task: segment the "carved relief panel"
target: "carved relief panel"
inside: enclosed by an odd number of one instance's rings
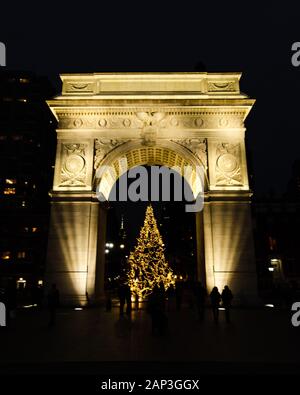
[[[206,139],[192,138],[188,138],[184,139],[181,139],[171,140],[183,146],[191,151],[201,162],[205,169],[206,171],[207,167],[207,144]]]
[[[104,138],[100,138],[95,140],[95,148],[94,165],[94,169],[98,168],[101,162],[107,154],[115,148],[124,143],[130,140],[126,139],[116,139]]]
[[[86,190],[90,189],[91,185],[91,168],[90,170],[93,149],[91,141],[80,141],[58,140],[56,163],[55,167],[54,190],[68,190],[72,189],[77,190],[81,189]]]
[[[227,187],[233,189],[236,187],[244,189],[248,188],[247,172],[245,158],[244,141],[212,141],[210,140],[208,144],[209,166],[210,189],[217,189]]]

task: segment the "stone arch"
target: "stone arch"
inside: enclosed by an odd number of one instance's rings
[[[255,101],[240,91],[240,73],[90,73],[88,74],[62,74],[62,94],[47,102],[58,122],[55,171],[52,191],[51,215],[47,255],[46,284],[55,282],[60,290],[63,303],[84,305],[103,296],[103,252],[106,224],[105,204],[100,204],[95,193],[97,184],[102,183],[107,197],[118,174],[121,157],[126,160],[127,168],[144,164],[152,164],[182,167],[189,164],[194,170],[198,166],[203,169],[205,198],[203,211],[196,213],[197,261],[209,291],[216,284],[220,289],[226,284],[230,285],[235,295],[242,294],[246,298],[256,298],[257,287],[250,206],[251,192],[249,188],[245,142],[245,120]],[[99,165],[112,167],[112,174],[98,174]],[[195,195],[197,194],[197,176],[188,180]]]
[[[175,142],[168,141],[152,146],[147,146],[143,145],[139,142],[127,142],[109,152],[96,168],[93,183],[93,189],[100,191],[108,201],[109,194],[114,184],[120,176],[133,167],[144,165],[160,165],[175,169],[179,174],[185,178],[193,193],[195,200],[200,192],[207,191],[208,185],[208,181],[206,169],[200,158],[198,158],[188,149]],[[191,170],[188,175],[184,170],[188,168]]]

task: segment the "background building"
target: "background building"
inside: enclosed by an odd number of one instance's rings
[[[287,190],[285,194],[281,195],[276,195],[273,191],[263,197],[254,196],[253,205],[253,216],[255,243],[256,256],[259,284],[261,290],[266,290],[278,285],[288,284],[292,282],[298,282],[300,285],[300,245],[299,240],[300,218],[300,161],[296,160],[292,168],[292,174],[287,186]]]
[[[53,96],[54,92],[48,80],[29,72],[1,70],[0,77],[0,216],[0,284],[3,288],[9,279],[13,280],[19,288],[30,288],[30,284],[37,284],[43,277],[48,230],[49,204],[48,192],[53,178],[53,168],[55,145],[55,120],[45,102],[46,98]]]

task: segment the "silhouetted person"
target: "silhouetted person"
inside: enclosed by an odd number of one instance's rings
[[[148,302],[148,311],[150,314],[152,321],[152,334],[156,334],[157,331],[162,336],[165,332],[167,327],[167,318],[165,312],[165,292],[163,287],[159,287],[156,285],[153,290],[149,297]]]
[[[126,313],[129,317],[130,316],[132,308],[131,307],[131,290],[128,284],[126,284],[125,289],[126,308]]]
[[[227,285],[223,288],[222,295],[221,295],[223,307],[225,308],[225,312],[226,322],[229,323],[230,323],[230,314],[231,302],[233,298],[233,295],[231,291]]]
[[[207,294],[207,292],[203,285],[202,286],[201,282],[198,282],[196,285],[195,293],[196,298],[196,302],[199,316],[200,321],[203,321],[204,319],[205,307],[205,302]]]
[[[119,291],[118,289],[119,294],[120,306],[120,315],[123,315],[124,313],[124,309],[125,303],[126,301],[126,314],[129,315],[131,314],[131,291],[129,285],[125,283],[121,282],[119,286]],[[136,298],[138,299],[137,295]]]
[[[52,286],[48,294],[48,305],[50,316],[49,323],[48,325],[50,326],[54,326],[56,321],[56,310],[59,306],[60,302],[60,297],[59,292],[56,286],[56,284],[52,284]]]
[[[125,284],[121,283],[119,285],[118,293],[120,304],[120,315],[123,315],[124,311],[124,307],[126,299],[126,289]]]
[[[219,305],[221,300],[221,296],[219,292],[217,287],[215,285],[212,290],[210,294],[211,304],[213,315],[213,316],[215,323],[218,323],[219,313]]]

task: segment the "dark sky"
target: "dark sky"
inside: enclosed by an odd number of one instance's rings
[[[295,8],[295,3],[284,2],[267,4],[241,1],[237,3],[219,2],[162,2],[87,2],[27,2],[7,2],[1,4],[0,25],[0,40],[7,45],[7,66],[12,69],[25,69],[48,75],[57,82],[57,75],[62,72],[135,71],[193,71],[198,62],[204,63],[208,71],[243,71],[241,90],[258,100],[247,122],[247,140],[251,153],[257,191],[267,191],[271,187],[283,192],[289,177],[293,161],[299,157],[300,69],[291,65],[291,47],[293,42],[300,41],[299,11]]]

